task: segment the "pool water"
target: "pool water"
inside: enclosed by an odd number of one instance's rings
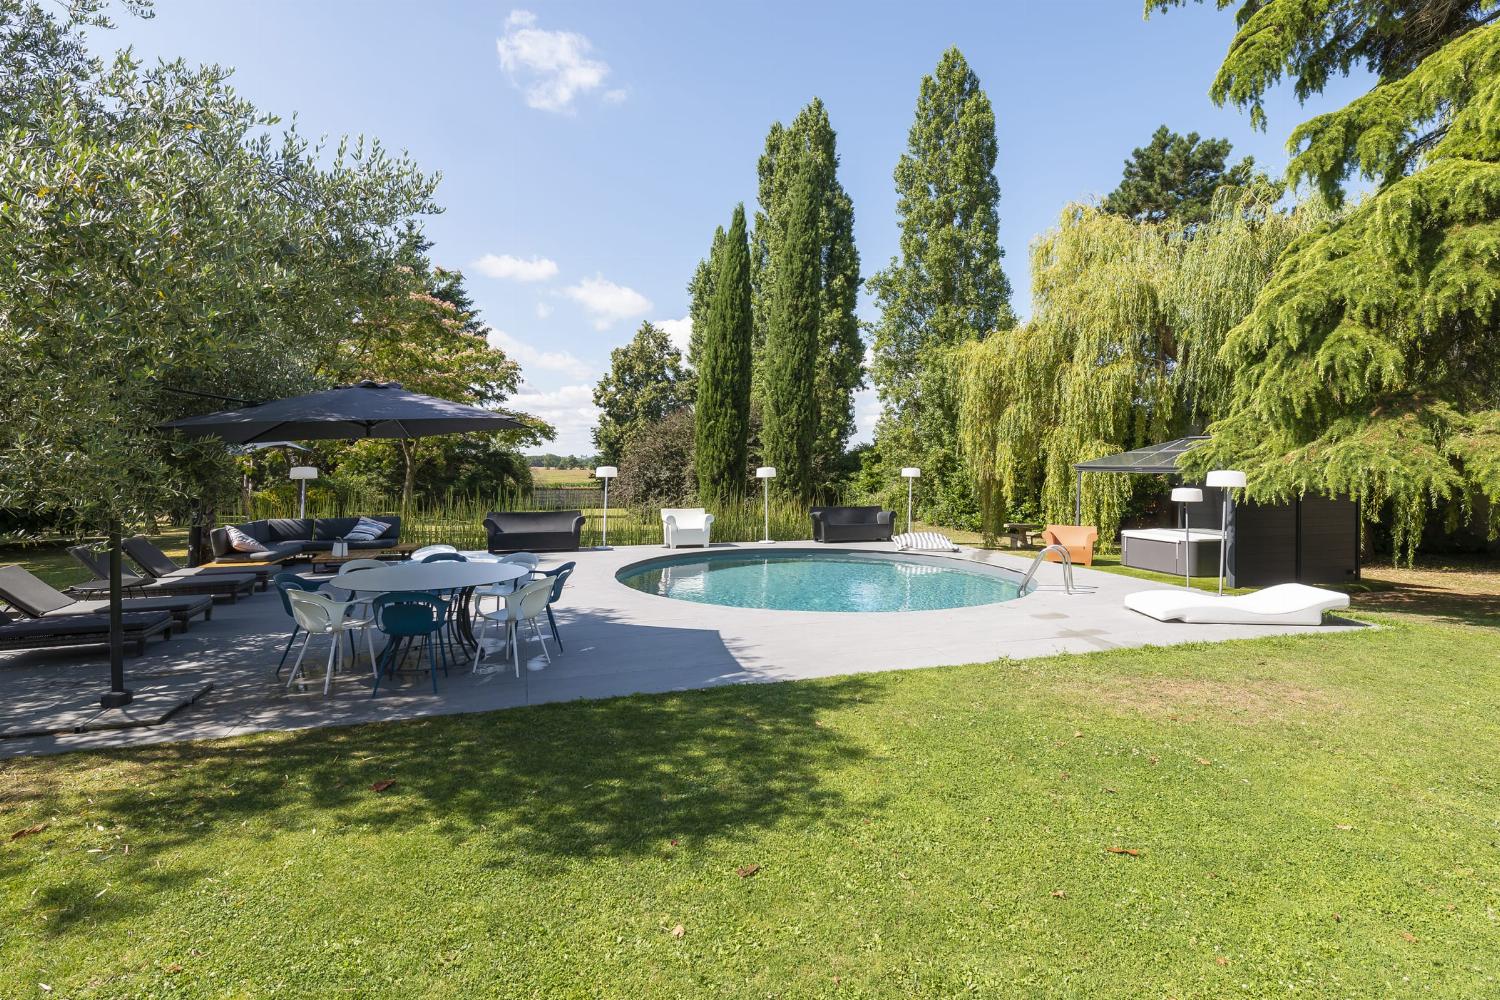
[[[1017,580],[998,571],[978,566],[971,570],[910,556],[845,552],[748,552],[741,550],[668,557],[626,567],[617,574],[618,581],[641,592],[683,601],[745,608],[834,612],[889,612],[935,610],[999,603],[1020,597]]]

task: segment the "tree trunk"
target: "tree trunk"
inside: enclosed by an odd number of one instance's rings
[[[398,441],[404,464],[404,474],[402,496],[402,510],[408,509],[412,502],[415,484],[415,441],[401,437]]]

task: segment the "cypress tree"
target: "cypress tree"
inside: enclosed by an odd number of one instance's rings
[[[822,488],[836,480],[848,441],[855,429],[853,395],[864,383],[863,346],[856,310],[861,265],[853,239],[853,203],[837,179],[836,136],[823,103],[814,98],[788,126],[772,124],[758,165],[760,205],[752,238],[752,280],[755,302],[756,371],[753,392],[757,399],[764,399],[766,356],[763,347],[769,325],[775,269],[782,254],[790,183],[800,168],[814,171],[818,218],[818,249],[821,257],[820,324],[813,381],[819,419],[813,445],[814,484]]]
[[[766,463],[779,469],[777,483],[782,492],[798,497],[810,497],[814,487],[813,447],[818,427],[818,402],[815,386],[822,277],[817,176],[811,164],[804,164],[793,174],[786,202],[786,222],[770,295],[765,347],[765,383],[762,436]]]
[[[747,476],[750,427],[751,341],[753,335],[751,305],[750,264],[744,207],[740,204],[734,213],[731,225],[721,244],[716,237],[717,260],[700,347],[695,425],[695,456],[700,498],[705,503],[734,498],[744,494]]]

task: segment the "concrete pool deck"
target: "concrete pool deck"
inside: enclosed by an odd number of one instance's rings
[[[872,613],[769,611],[689,603],[641,593],[615,581],[615,571],[628,564],[670,553],[658,545],[544,555],[542,569],[572,560],[579,565],[556,609],[564,650],[546,669],[512,672],[510,661],[493,655],[473,674],[465,664],[440,680],[435,696],[425,673],[382,683],[379,696],[371,699],[369,668],[348,669],[335,677],[331,695],[321,695],[322,638],[308,652],[318,683],[290,693],[272,676],[291,626],[274,591],[215,608],[214,618],[126,660],[128,685],[139,692],[155,687],[175,694],[213,688],[167,720],[134,728],[89,728],[151,714],[149,701],[108,719],[91,707],[107,684],[107,661],[102,651],[57,649],[0,653],[0,732],[25,730],[29,720],[64,719],[85,731],[0,740],[0,757],[487,711],[540,703],[968,663],[1135,647],[1307,633],[1327,634],[1364,628],[1344,621],[1314,627],[1185,625],[1158,622],[1123,608],[1125,594],[1164,585],[1077,567],[1074,582],[1091,591],[1070,595],[1061,591],[1061,566],[1046,564],[1036,576],[1043,589],[1011,602],[939,611]],[[979,562],[1023,573],[1034,555],[966,549],[943,559]],[[811,542],[718,546],[713,549],[827,550]],[[887,542],[830,546],[891,553]],[[521,646],[535,667],[543,662],[535,641]]]

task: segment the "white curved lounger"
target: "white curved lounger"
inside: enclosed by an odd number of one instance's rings
[[[1200,624],[1252,624],[1319,625],[1325,611],[1347,608],[1350,600],[1346,594],[1292,583],[1273,586],[1248,595],[1223,597],[1190,590],[1151,590],[1128,594],[1124,600],[1125,607],[1158,620]]]

